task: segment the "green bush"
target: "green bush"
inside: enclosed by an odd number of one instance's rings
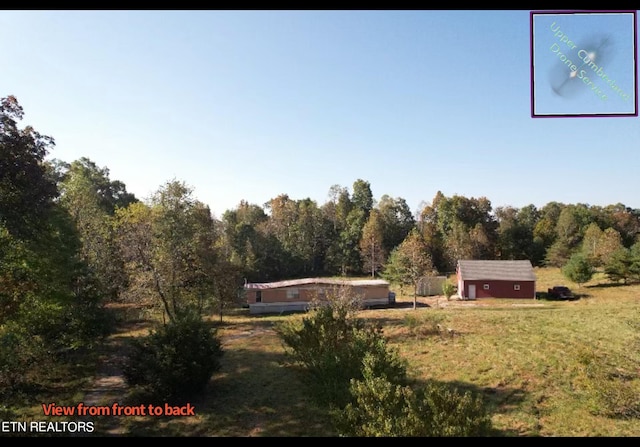
[[[99,338],[107,333],[109,326],[103,309],[91,303],[85,304],[58,297],[46,296],[50,300],[26,294],[12,318],[0,327],[0,396],[7,397],[22,389],[47,382],[56,365],[61,365],[68,361],[68,355],[83,347],[91,347]]]
[[[53,360],[41,338],[28,333],[25,329],[14,322],[10,322],[0,327],[0,398],[7,399],[32,384],[41,380],[48,370],[48,365]]]
[[[372,357],[367,356],[364,363],[363,379],[351,381],[350,391],[355,399],[342,410],[334,413],[335,422],[339,432],[344,436],[383,437],[446,437],[481,436],[491,435],[491,422],[481,399],[467,391],[463,393],[447,385],[431,383],[414,391],[411,387],[392,383],[385,376],[377,376],[371,367]]]
[[[446,297],[447,301],[449,301],[456,291],[456,286],[448,280],[447,280],[443,283],[442,288],[442,290],[445,297]]]
[[[187,316],[159,328],[146,337],[134,340],[131,352],[124,363],[123,372],[126,382],[146,397],[168,402],[187,398],[205,389],[213,373],[220,369],[220,359],[223,354],[221,343],[215,331],[198,316]]]
[[[349,386],[351,378],[362,379],[363,360],[367,354],[371,357],[371,367],[376,375],[384,376],[396,383],[403,383],[406,379],[406,363],[393,351],[389,349],[380,327],[374,326],[354,317],[342,308],[335,308],[331,306],[321,306],[310,311],[310,316],[304,318],[301,324],[294,322],[286,322],[277,327],[278,333],[284,343],[286,352],[294,364],[302,367],[304,379],[310,391],[319,403],[342,409],[350,400]]]
[[[305,381],[313,397],[321,404],[327,405],[338,433],[345,436],[471,436],[488,435],[491,429],[490,418],[485,410],[482,400],[468,392],[463,393],[446,385],[431,383],[415,391],[407,384],[407,362],[388,346],[381,329],[357,317],[349,307],[326,305],[315,308],[302,321],[290,320],[277,326],[277,331],[284,343],[286,352],[297,366],[301,367]],[[430,316],[422,319],[408,318],[406,322],[412,329],[436,328],[441,320],[440,316]]]

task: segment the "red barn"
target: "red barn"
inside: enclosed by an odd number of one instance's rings
[[[531,262],[527,260],[459,260],[457,267],[458,294],[461,299],[491,298],[536,298],[536,277]]]

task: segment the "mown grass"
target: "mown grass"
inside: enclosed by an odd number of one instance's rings
[[[467,302],[448,301],[443,297],[418,298],[420,305],[414,311],[411,296],[398,294],[396,308],[361,311],[360,317],[382,325],[390,345],[409,361],[409,375],[417,384],[429,380],[441,381],[480,393],[487,404],[497,436],[590,437],[597,436],[636,437],[640,429],[640,285],[611,286],[601,274],[580,288],[567,282],[558,269],[536,269],[538,292],[560,284],[569,285],[579,298],[573,301],[481,299]],[[165,436],[272,437],[335,436],[327,414],[315,405],[307,395],[296,371],[287,364],[282,343],[272,328],[284,320],[303,318],[303,314],[251,316],[245,308],[226,313],[221,324],[217,314],[210,318],[223,341],[224,353],[221,368],[212,379],[208,390],[190,402],[195,408],[196,416],[163,418],[153,417],[122,418],[126,436]],[[61,394],[67,404],[84,399],[80,394],[68,392]],[[101,435],[101,425],[97,421],[95,435]],[[143,335],[144,331],[137,330],[127,336]]]
[[[434,307],[416,309],[426,316],[438,312],[454,332],[454,337],[410,337],[412,330],[396,325],[387,334],[405,357],[411,361],[413,375],[420,380],[431,379],[471,386],[482,391],[492,411],[494,426],[504,435],[535,436],[636,436],[640,431],[640,356],[638,351],[640,335],[640,285],[609,287],[602,276],[597,276],[589,283],[574,289],[580,298],[575,301],[561,302],[532,300],[527,302],[512,300],[478,300],[465,306],[453,305],[438,309]],[[538,290],[566,283],[558,269],[538,269]]]

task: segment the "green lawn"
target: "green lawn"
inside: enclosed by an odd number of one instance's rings
[[[466,302],[448,301],[443,297],[418,298],[420,306],[412,310],[413,297],[397,293],[398,308],[361,311],[361,317],[381,323],[390,343],[409,363],[409,374],[416,384],[426,380],[441,381],[481,393],[489,408],[497,436],[590,436],[638,436],[640,430],[640,285],[611,286],[601,275],[579,288],[565,280],[558,269],[537,269],[537,289],[541,292],[554,285],[567,284],[580,298],[574,301],[480,299]],[[225,315],[219,329],[225,351],[221,369],[214,377],[207,392],[191,402],[195,407],[196,416],[165,418],[142,417],[121,419],[129,436],[335,436],[327,417],[308,397],[295,371],[286,365],[283,347],[272,326],[287,319],[302,318],[303,314],[260,316],[249,315],[247,309],[236,309]],[[434,329],[436,323],[453,331],[440,333]],[[94,435],[100,434],[101,423],[96,419]],[[74,394],[67,398],[81,400],[81,396]],[[218,322],[220,317],[214,314],[212,321]]]

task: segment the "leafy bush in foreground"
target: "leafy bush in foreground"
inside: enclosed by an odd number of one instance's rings
[[[213,373],[221,367],[220,362],[223,352],[220,341],[214,331],[198,315],[182,318],[161,327],[146,337],[134,340],[131,353],[124,364],[123,373],[128,384],[135,387],[148,396],[163,401],[172,401],[190,396],[205,389]]]
[[[334,418],[339,431],[343,436],[388,437],[453,437],[490,435],[491,422],[480,398],[468,392],[461,393],[456,389],[443,384],[429,383],[424,387],[415,390],[410,387],[394,384],[385,377],[375,376],[370,366],[371,357],[366,358],[362,380],[352,380],[350,390],[355,400],[346,406],[344,410],[335,414]]]
[[[395,383],[405,382],[406,370],[404,361],[389,349],[382,334],[382,329],[355,318],[349,318],[346,314],[330,306],[322,306],[311,311],[311,316],[303,319],[301,326],[291,322],[285,323],[278,328],[278,332],[285,344],[285,348],[292,361],[303,368],[305,382],[318,402],[342,409],[350,400],[349,386],[351,378],[362,379],[363,358],[368,354],[371,358],[371,367],[376,374],[392,378]]]

